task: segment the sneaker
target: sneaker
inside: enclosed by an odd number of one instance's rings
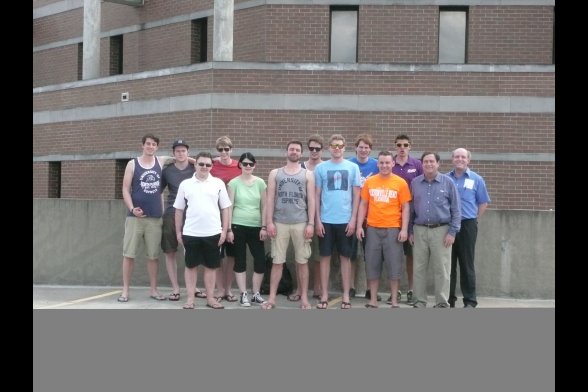
[[[263,298],[259,292],[258,292],[254,294],[251,302],[255,304],[264,304],[268,302],[264,299]]]
[[[406,295],[407,300],[406,301],[407,304],[413,304],[413,291],[411,290],[409,290]]]
[[[251,305],[251,303],[249,299],[248,294],[247,292],[243,292],[240,297],[240,305],[244,307],[250,307]]]
[[[449,304],[443,303],[439,303],[437,304],[436,305],[432,307],[435,308],[448,308],[450,307]]]

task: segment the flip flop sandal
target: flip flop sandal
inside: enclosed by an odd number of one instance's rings
[[[195,297],[200,298],[207,298],[207,294],[203,292],[198,290],[198,291],[195,292]]]
[[[341,305],[340,309],[346,310],[351,309],[351,303],[349,302],[342,302]]]
[[[179,301],[180,297],[180,293],[172,293],[168,296],[168,300],[171,301]]]
[[[301,295],[297,294],[292,294],[288,296],[287,297],[288,301],[295,302],[297,302],[301,300]]]
[[[165,296],[161,295],[150,295],[150,298],[155,300],[158,301],[163,301],[167,299]]]
[[[192,303],[191,304],[187,303],[183,305],[182,309],[191,310],[195,309],[195,305]]]
[[[224,306],[218,303],[213,303],[215,304],[207,304],[206,306],[212,309],[216,309],[214,310],[220,309],[224,309]]]
[[[221,298],[229,302],[235,302],[237,301],[237,297],[233,295],[225,295]]]
[[[319,304],[317,304],[316,308],[322,310],[324,310],[328,309],[328,302],[326,301],[320,301]]]
[[[118,297],[117,301],[120,302],[125,303],[129,301],[129,297],[127,296],[122,296],[122,295]]]

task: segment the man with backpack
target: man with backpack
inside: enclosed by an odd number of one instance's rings
[[[270,280],[270,291],[267,303],[262,305],[262,309],[274,309],[278,286],[286,259],[286,255],[290,239],[292,239],[295,253],[295,260],[298,264],[297,272],[300,285],[301,309],[311,309],[308,299],[308,285],[309,277],[308,262],[311,252],[310,244],[314,231],[315,201],[315,188],[313,172],[301,167],[299,163],[304,145],[299,141],[290,141],[287,145],[287,162],[286,166],[271,171],[268,180],[266,208],[267,214],[267,232],[272,241],[272,248],[273,262]]]

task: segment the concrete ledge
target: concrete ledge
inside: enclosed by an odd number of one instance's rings
[[[122,284],[121,268],[125,210],[122,200],[93,200],[33,199],[33,284],[76,285],[95,285],[116,286]],[[478,296],[555,299],[555,211],[488,210],[480,223],[476,255]],[[131,286],[147,286],[148,280],[143,255],[138,255]],[[331,270],[331,291],[340,290],[339,262],[334,259]],[[169,286],[164,259],[162,255],[160,259],[159,280],[161,286]],[[363,263],[359,264],[356,288],[359,294],[365,290]],[[178,266],[180,279],[183,280],[183,253],[178,251]],[[387,291],[386,281],[382,279],[380,291]],[[293,261],[288,261],[289,268],[294,272]],[[401,289],[405,290],[407,282],[401,281]],[[202,276],[198,276],[201,287]]]

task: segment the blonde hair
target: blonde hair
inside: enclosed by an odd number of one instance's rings
[[[228,147],[232,148],[233,146],[231,139],[227,136],[221,136],[223,137],[219,137],[216,141],[216,145],[217,149],[219,147],[229,146]]]

